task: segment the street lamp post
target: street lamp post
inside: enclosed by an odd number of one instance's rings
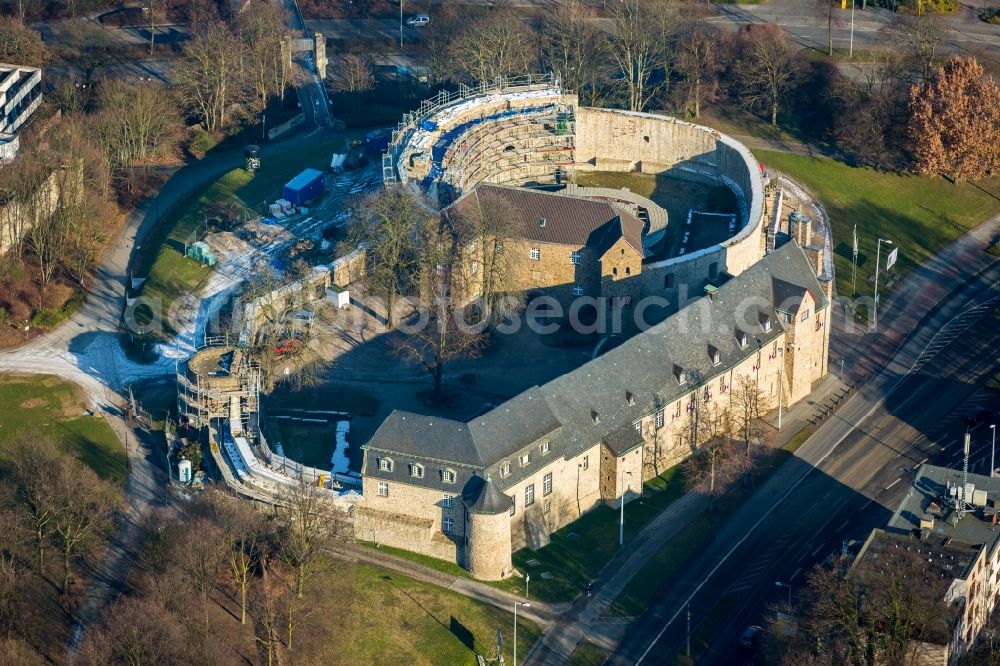
[[[400,7],[399,30],[400,48],[404,47],[403,46],[403,5],[405,0],[400,0]]]
[[[854,24],[855,0],[852,0],[851,17],[850,35],[849,58],[853,59],[853,44],[854,28]]]
[[[875,279],[874,306],[874,319],[873,317],[875,332],[878,333],[878,307],[879,303],[878,294],[878,284],[880,264],[880,252],[881,244],[884,243],[891,245],[894,243],[890,240],[888,240],[879,238],[877,242],[877,253]]]
[[[996,424],[992,424],[990,428],[992,432],[991,455],[991,459],[990,476],[992,479],[994,476],[995,462],[995,452],[996,430]]]
[[[791,584],[782,582],[780,581],[776,581],[775,584],[778,587],[782,587],[787,588],[787,601],[789,609],[791,609],[791,598],[792,588]]]
[[[517,609],[520,605],[525,608],[530,608],[531,606],[530,602],[514,602],[514,613],[513,636],[513,653],[512,666],[517,666]]]
[[[624,541],[624,505],[625,493],[626,493],[624,477],[627,476],[631,477],[633,473],[624,471],[624,469],[622,470],[621,479],[622,491],[620,499],[620,520],[619,541],[619,545],[622,546]]]

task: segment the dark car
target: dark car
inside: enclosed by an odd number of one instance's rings
[[[763,630],[760,626],[752,625],[745,629],[738,640],[738,646],[744,650],[756,650],[759,646],[761,635]]]
[[[975,412],[968,414],[965,418],[966,425],[970,427],[975,427],[979,425],[991,425],[997,423],[997,416],[991,409],[983,408]]]

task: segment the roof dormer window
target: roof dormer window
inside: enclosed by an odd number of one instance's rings
[[[747,333],[744,331],[737,329],[736,334],[737,343],[741,349],[747,347],[749,337]]]
[[[673,373],[679,385],[683,385],[686,383],[687,379],[686,373],[684,369],[677,365],[673,365]]]
[[[762,329],[765,333],[770,332],[771,328],[771,319],[767,314],[762,312],[759,316],[759,321]]]
[[[599,424],[601,421],[599,413],[592,409],[591,414],[591,418],[594,424]]]
[[[635,395],[628,391],[626,391],[625,396],[626,401],[627,405],[631,406],[635,404]]]
[[[413,478],[417,478],[419,479],[424,477],[424,466],[418,463],[410,464],[410,474]]]
[[[721,364],[721,354],[720,350],[712,345],[708,345],[708,350],[709,358],[711,359],[712,365],[716,366]]]
[[[544,228],[546,225],[546,218],[543,217],[539,219],[539,227],[540,227]]]
[[[391,472],[393,471],[393,459],[386,457],[381,457],[378,462],[380,471]]]
[[[443,469],[441,472],[442,477],[442,481],[446,483],[454,483],[456,479],[456,472],[452,469]]]

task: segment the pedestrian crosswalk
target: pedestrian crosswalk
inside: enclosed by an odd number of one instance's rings
[[[967,309],[944,325],[933,337],[917,358],[912,367],[912,371],[917,371],[925,365],[943,349],[950,344],[984,316],[988,314],[1000,304],[1000,295],[996,295],[981,303]],[[996,283],[990,289],[996,288]]]

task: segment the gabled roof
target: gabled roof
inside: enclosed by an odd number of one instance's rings
[[[621,213],[608,203],[542,191],[480,183],[472,190],[442,212],[446,218],[456,222],[465,217],[472,218],[479,215],[483,209],[509,210],[516,218],[516,232],[521,239],[580,247],[593,247],[601,254],[622,237],[642,256],[642,236],[643,223],[632,215]]]
[[[410,457],[453,461],[479,471],[491,471],[499,488],[506,488],[538,469],[535,461],[525,468],[512,464],[510,473],[502,478],[497,467],[543,437],[550,442],[550,456],[573,457],[603,441],[617,456],[642,442],[632,423],[661,406],[669,405],[732,368],[784,334],[784,324],[775,311],[780,298],[791,292],[810,292],[821,310],[828,302],[807,258],[797,243],[787,243],[717,289],[713,295],[700,298],[672,316],[586,364],[539,387],[534,387],[467,423],[394,411],[365,448],[400,452]],[[710,346],[719,351],[720,364],[714,365],[708,351]],[[741,348],[736,338],[740,329],[747,334],[747,344]],[[675,373],[677,368],[684,370],[685,384],[679,384]],[[760,318],[771,323],[766,332]]]

